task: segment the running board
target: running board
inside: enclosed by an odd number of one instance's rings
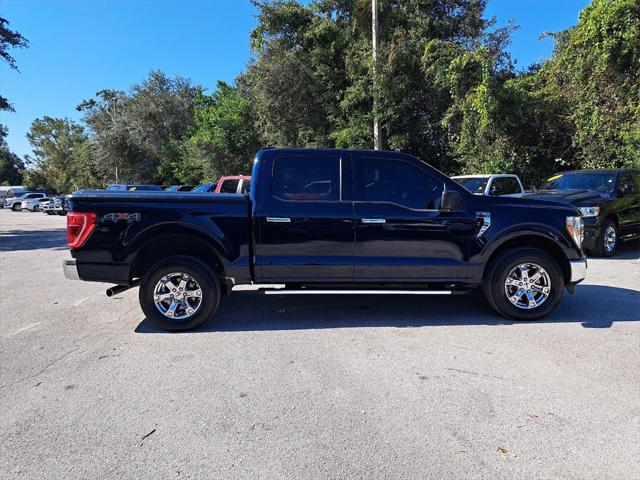
[[[363,294],[370,295],[450,295],[454,293],[452,290],[382,290],[331,290],[307,289],[286,289],[263,290],[265,295],[351,295]],[[465,293],[467,292],[461,291],[459,293]]]

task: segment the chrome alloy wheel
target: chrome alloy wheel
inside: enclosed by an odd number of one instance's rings
[[[505,293],[510,302],[518,308],[523,309],[532,309],[540,306],[547,300],[551,292],[551,281],[548,273],[539,265],[532,263],[524,263],[515,267],[510,271],[505,280]]]
[[[154,302],[157,309],[167,318],[181,320],[190,318],[196,313],[202,304],[202,290],[199,284],[191,275],[181,272],[175,272],[164,275],[158,282],[154,289]]]
[[[613,252],[616,246],[617,237],[616,230],[614,225],[609,225],[604,234],[604,245],[605,251],[609,254]]]

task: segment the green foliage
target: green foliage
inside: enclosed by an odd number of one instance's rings
[[[193,86],[189,80],[180,77],[170,78],[160,72],[154,71],[140,84],[134,85],[129,93],[120,91],[104,90],[98,92],[96,98],[83,101],[77,108],[85,113],[84,120],[91,130],[91,138],[95,145],[95,153],[99,162],[112,167],[111,181],[115,181],[115,167],[118,167],[120,181],[145,183],[160,182],[174,183],[179,181],[180,174],[178,164],[183,153],[180,144],[186,139],[194,117],[194,99],[202,88]]]
[[[20,185],[23,180],[24,165],[18,156],[11,152],[6,142],[7,128],[0,125],[0,185]]]
[[[581,12],[578,24],[556,36],[557,42],[553,58],[545,65],[540,73],[545,78],[545,88],[549,94],[556,97],[567,106],[566,113],[575,127],[572,144],[576,152],[572,163],[577,166],[597,168],[617,166],[640,166],[640,4],[635,0],[593,0],[591,4]]]
[[[82,147],[87,139],[84,128],[68,119],[60,119],[47,116],[34,120],[26,138],[31,143],[35,157],[33,161],[33,170],[37,171],[38,175],[32,174],[29,179],[32,187],[39,187],[51,189],[58,192],[70,192],[77,186],[79,161],[82,155]]]
[[[19,33],[10,29],[8,20],[5,18],[0,16],[0,57],[7,62],[10,68],[17,70],[18,68],[15,60],[8,50],[11,48],[26,48],[28,45],[28,41]],[[14,108],[4,96],[0,95],[0,111],[5,110],[14,111]]]
[[[194,123],[187,147],[194,162],[202,161],[201,170],[207,173],[207,177],[212,179],[224,174],[243,174],[250,172],[251,164],[256,152],[261,146],[261,140],[254,123],[254,113],[251,99],[243,88],[237,85],[231,86],[224,82],[218,82],[217,89],[211,96],[200,95],[197,99],[198,108],[196,110]]]

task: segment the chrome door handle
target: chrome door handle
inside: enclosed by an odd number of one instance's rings
[[[268,217],[266,218],[267,222],[276,223],[290,223],[290,218],[286,217]]]
[[[362,218],[362,223],[367,224],[382,224],[386,223],[386,220],[382,218]]]

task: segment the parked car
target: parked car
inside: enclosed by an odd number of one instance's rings
[[[193,190],[196,186],[194,185],[174,185],[166,188],[165,191],[174,192],[184,192]]]
[[[39,211],[40,203],[50,200],[48,197],[39,197],[37,198],[29,198],[24,200],[21,204],[21,210],[27,210],[33,212]]]
[[[192,192],[197,193],[208,193],[215,192],[218,184],[218,182],[214,182],[212,183],[203,183],[192,189]]]
[[[215,190],[216,193],[237,193],[246,194],[250,191],[251,181],[251,176],[224,176],[220,178],[220,179]]]
[[[615,253],[621,241],[640,237],[640,171],[625,169],[614,170],[587,170],[562,172],[552,176],[536,191],[526,195],[526,198],[563,201],[578,208],[584,220],[585,230],[584,248],[588,253],[599,256],[610,256]]]
[[[583,224],[578,209],[565,203],[530,199],[473,195],[453,180],[414,157],[399,152],[338,150],[268,149],[257,153],[253,169],[251,195],[187,195],[88,191],[70,195],[67,234],[72,258],[62,264],[67,278],[116,283],[107,293],[115,293],[140,284],[139,301],[148,319],[166,330],[183,330],[198,327],[215,314],[223,292],[229,293],[238,284],[285,284],[283,288],[264,288],[269,295],[409,294],[422,295],[464,293],[482,285],[489,304],[502,315],[519,320],[534,320],[553,312],[566,286],[570,293],[585,278],[587,262],[581,251]]]
[[[7,198],[11,198],[17,196],[21,194],[27,193],[27,189],[22,186],[0,186],[0,208],[5,208],[5,202]]]
[[[20,195],[10,198],[5,199],[5,206],[10,209],[14,211],[21,211],[23,201],[38,198],[43,198],[47,196],[47,194],[42,192],[25,192]]]
[[[487,174],[485,175],[471,175],[455,176],[451,178],[459,183],[472,193],[480,195],[505,196],[521,196],[526,192],[519,177],[514,174]]]
[[[66,215],[65,196],[52,197],[49,201],[40,204],[40,210],[45,213],[51,215],[57,214],[58,215]]]
[[[48,198],[48,199],[43,200],[39,205],[38,211],[45,213],[48,213],[48,210],[51,203],[51,209],[52,207],[52,198]]]
[[[159,191],[159,192],[163,191],[162,187],[158,185],[131,184],[112,184],[107,186],[106,191],[120,191],[124,192],[131,191]]]

